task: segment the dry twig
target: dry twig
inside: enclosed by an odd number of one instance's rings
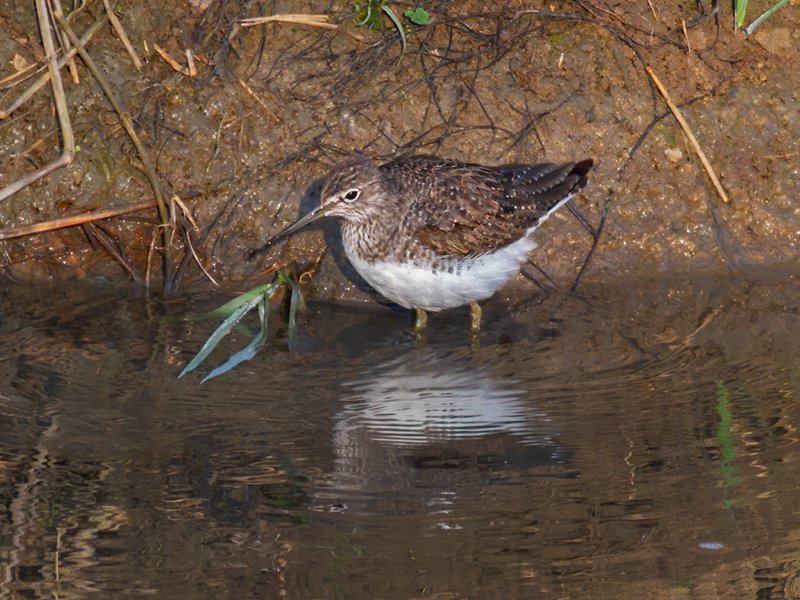
[[[137,70],[141,70],[142,66],[142,62],[138,56],[119,19],[114,12],[108,0],[102,0],[109,20],[116,33],[132,60]]]
[[[156,207],[156,200],[148,200],[121,207],[105,209],[90,212],[46,221],[30,225],[9,228],[0,230],[0,240],[10,239],[48,232],[94,222]]]
[[[271,22],[279,22],[299,24],[320,28],[333,30],[338,29],[338,24],[333,24],[328,22],[330,16],[323,14],[311,14],[307,15],[301,14],[285,14],[281,15],[275,15],[242,19],[239,21],[243,27],[250,27]]]
[[[690,129],[678,107],[674,104],[665,88],[653,71],[651,67],[647,66],[646,71],[662,95],[670,110],[687,136],[690,142],[701,161],[707,173],[723,202],[729,203],[730,199],[721,184],[714,170],[694,135]]]
[[[89,238],[100,244],[108,253],[130,276],[133,281],[138,284],[143,283],[143,280],[126,256],[119,245],[118,240],[96,223],[89,222],[82,225],[84,231]]]
[[[72,81],[76,85],[80,83],[80,78],[77,70],[77,66],[74,59],[74,54],[72,58],[69,59],[68,64],[69,70],[72,77]],[[64,14],[61,2],[61,0],[52,0],[52,7],[55,12],[60,18],[64,19]],[[71,45],[68,39],[62,39],[59,34],[59,39],[65,53],[69,52]]]
[[[0,80],[0,90],[13,88],[21,82],[27,79],[33,75],[30,71],[36,71],[39,66],[35,63],[30,63],[12,74]],[[4,115],[6,114],[0,110],[0,114]]]
[[[154,44],[154,50],[173,70],[189,77],[194,77],[196,74],[196,69],[194,65],[193,56],[190,50],[186,50],[188,67],[183,67],[176,61],[164,50],[156,44]]]
[[[685,19],[681,19],[683,33],[686,40],[687,48],[688,52],[690,53],[692,52],[691,43],[689,38]]]
[[[51,79],[49,70],[43,74],[5,110],[0,109],[0,121],[8,117],[31,97],[44,85]],[[84,34],[80,39],[81,45],[86,45],[97,31],[105,24],[105,19],[100,19],[93,24]],[[78,50],[73,46],[57,63],[58,71],[73,57],[77,54]]]
[[[106,80],[89,54],[81,44],[68,24],[64,20],[59,20],[60,25],[77,49],[85,63],[119,116],[120,121],[134,145],[146,175],[156,198],[159,215],[162,225],[167,226],[170,221],[170,213],[150,153],[141,141],[133,126],[133,122],[129,114],[122,106]],[[173,292],[173,284],[171,272],[171,257],[166,230],[163,230],[164,290],[167,293]]]
[[[276,121],[280,121],[279,117],[275,113],[251,88],[245,81],[239,78],[239,82],[241,87]]]
[[[173,195],[172,200],[172,206],[171,215],[173,215],[173,221],[171,225],[174,233],[175,227],[175,217],[178,207],[183,216],[187,219],[194,229],[198,228],[197,224],[190,210],[182,200],[177,195]],[[219,287],[219,284],[207,270],[200,259],[195,250],[188,228],[183,227],[183,231],[185,235],[186,243],[194,260],[205,275],[215,286]]]
[[[0,190],[0,201],[10,196],[44,176],[64,166],[71,164],[74,159],[75,151],[74,137],[67,108],[66,98],[56,59],[56,50],[46,0],[36,0],[36,7],[39,24],[47,58],[52,89],[63,140],[63,147],[62,154],[54,161]]]

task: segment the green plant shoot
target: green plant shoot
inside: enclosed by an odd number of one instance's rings
[[[403,15],[411,22],[416,25],[420,26],[424,26],[429,24],[430,20],[430,14],[423,8],[419,7],[413,10],[408,10],[404,11]]]
[[[221,365],[212,370],[202,381],[202,383],[229,371],[239,364],[254,357],[267,340],[270,301],[280,288],[287,286],[291,289],[288,330],[290,351],[293,347],[297,328],[296,315],[302,302],[302,298],[299,287],[291,276],[282,271],[278,274],[273,282],[255,287],[212,311],[199,315],[193,318],[226,317],[222,323],[209,337],[195,356],[186,366],[178,376],[180,378],[200,365],[211,353],[225,336],[254,308],[258,308],[260,329],[247,346],[232,355]]]

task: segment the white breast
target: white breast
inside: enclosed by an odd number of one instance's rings
[[[531,236],[540,225],[575,195],[569,193],[538,219],[537,224],[529,228],[522,238],[492,252],[465,259],[439,260],[445,264],[445,268],[436,269],[421,260],[403,260],[396,258],[369,262],[359,257],[347,240],[352,236],[343,235],[344,249],[353,266],[370,285],[389,300],[407,308],[417,308],[434,312],[456,307],[489,298],[519,272],[521,265],[536,246]]]
[[[517,274],[523,261],[536,244],[528,235],[521,239],[496,251],[468,259],[452,261],[446,264],[448,268],[436,270],[429,265],[420,262],[388,260],[371,262],[360,259],[345,243],[345,251],[353,266],[370,285],[388,299],[406,308],[418,308],[434,312],[463,305],[488,298]]]

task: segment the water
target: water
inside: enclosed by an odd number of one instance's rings
[[[199,308],[188,304],[160,305],[120,290],[77,285],[57,290],[5,290],[0,334],[0,597],[51,598],[147,596],[173,598],[800,598],[800,476],[797,439],[800,420],[800,288],[797,274],[775,273],[756,278],[634,281],[568,294],[535,295],[517,306],[495,299],[486,306],[481,350],[472,355],[467,344],[468,310],[431,316],[428,347],[414,349],[408,317],[377,306],[315,305],[302,317],[297,351],[288,352],[280,330],[273,345],[232,373],[201,386],[196,375],[175,377],[217,323],[177,321],[169,317]],[[226,341],[216,361],[245,343],[241,337]]]

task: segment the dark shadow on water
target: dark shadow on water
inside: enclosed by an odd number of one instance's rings
[[[308,312],[301,316],[303,327],[300,332],[299,352],[330,351],[334,348],[348,356],[359,355],[379,347],[392,346],[411,348],[417,345],[413,330],[414,312],[395,305],[380,305],[372,303],[355,302],[345,303],[309,302]],[[559,335],[559,329],[554,326],[543,327],[515,319],[501,301],[493,299],[484,304],[482,327],[480,333],[480,346],[485,348],[522,342],[530,344]],[[468,306],[437,313],[430,313],[424,347],[428,349],[453,349],[468,350],[470,346],[469,320],[470,316]]]

